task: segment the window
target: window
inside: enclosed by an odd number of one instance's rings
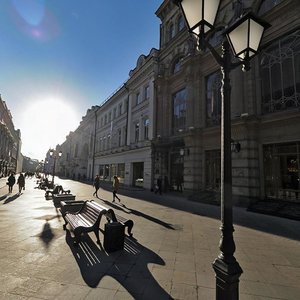
[[[112,121],[111,120],[112,113],[110,111],[108,117],[108,122]]]
[[[186,124],[186,89],[182,89],[173,95],[173,127],[174,133],[184,129]]]
[[[117,116],[117,110],[116,106],[113,110],[113,118],[115,119]]]
[[[271,10],[271,9],[283,1],[284,0],[263,0],[260,6],[258,13],[260,16]]]
[[[179,17],[177,21],[177,31],[180,32],[185,26],[184,19],[182,15],[180,16]]]
[[[170,24],[169,29],[169,40],[171,40],[175,35],[175,28],[173,24]]]
[[[206,123],[208,126],[215,125],[220,125],[221,113],[221,74],[219,71],[209,75],[206,79]]]
[[[107,149],[111,149],[111,137],[109,134],[107,137]]]
[[[104,124],[107,124],[107,116],[106,114],[104,118],[106,118],[104,120]]]
[[[140,125],[138,121],[136,124],[135,122],[135,142],[138,142],[139,140],[139,135]]]
[[[299,30],[275,42],[265,49],[260,56],[261,74],[262,112],[263,114],[279,111],[297,108],[300,108],[300,30]]]
[[[138,93],[140,92],[136,93],[135,103],[136,105],[140,104],[141,100],[140,93]]]
[[[172,73],[174,74],[181,70],[181,65],[182,57],[177,58],[175,61],[174,61]]]
[[[119,117],[122,113],[122,103],[120,103],[119,106]]]
[[[118,145],[120,148],[121,144],[121,137],[122,139],[121,129],[118,129]]]
[[[144,92],[145,100],[149,99],[150,95],[149,93],[150,91],[149,85],[147,85],[144,90]]]
[[[144,139],[147,140],[149,139],[149,123],[150,125],[149,119],[145,119],[144,122]]]

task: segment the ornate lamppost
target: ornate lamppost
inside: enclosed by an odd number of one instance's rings
[[[62,151],[59,151],[58,154],[55,150],[51,149],[49,152],[50,156],[53,160],[53,164],[52,177],[52,186],[54,185],[54,181],[55,173],[56,161],[58,157],[59,159],[62,155]]]
[[[227,41],[224,37],[222,44],[222,52],[221,56],[209,42],[207,33],[212,30],[217,30],[214,27],[215,18],[219,9],[220,0],[172,0],[180,9],[185,19],[189,32],[195,35],[198,40],[198,46],[203,52],[207,47],[221,68],[222,76],[222,85],[221,89],[222,101],[221,128],[221,235],[220,244],[219,242],[220,253],[213,263],[213,267],[216,275],[216,299],[221,300],[235,300],[239,298],[238,286],[239,282],[239,278],[243,271],[234,256],[235,246],[233,235],[234,230],[233,226],[232,193],[232,173],[231,150],[231,119],[230,100],[231,88],[229,75],[231,70],[238,66],[242,65],[243,70],[246,71],[250,69],[250,59],[257,53],[264,30],[270,25],[259,19],[251,13],[244,15],[228,28],[217,28],[222,30],[223,35],[227,37]],[[230,46],[235,57],[240,60],[237,62],[232,62],[232,56],[230,50]]]

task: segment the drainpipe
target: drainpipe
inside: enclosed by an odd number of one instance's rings
[[[127,141],[128,131],[129,125],[128,127],[129,115],[129,88],[128,88],[126,83],[124,83],[124,86],[128,93],[127,99],[126,116],[126,125],[125,140],[125,146],[127,146]]]

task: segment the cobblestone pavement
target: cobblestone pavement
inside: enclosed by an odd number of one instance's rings
[[[2,177],[0,184],[0,299],[156,299],[202,299],[206,300],[215,299],[215,278],[211,264],[218,255],[218,246],[220,235],[220,207],[188,201],[182,197],[170,194],[156,195],[150,191],[132,190],[120,190],[121,205],[112,203],[112,194],[110,190],[100,189],[100,199],[92,198],[93,186],[69,180],[56,179],[56,183],[60,183],[76,195],[76,200],[87,200],[92,199],[111,207],[120,215],[133,220],[135,224],[133,228],[134,239],[126,238],[124,250],[108,254],[97,244],[93,233],[84,236],[78,248],[73,246],[72,233],[62,230],[63,219],[51,200],[45,200],[44,191],[35,189],[35,179],[26,179],[26,190],[18,196],[16,185],[12,194],[8,194],[6,179]],[[274,299],[300,300],[300,222],[246,211],[244,208],[234,208],[236,251],[235,255],[244,272],[240,279],[240,300]]]

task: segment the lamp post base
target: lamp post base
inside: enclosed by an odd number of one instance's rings
[[[213,263],[213,267],[216,275],[216,300],[239,300],[239,277],[243,272],[240,266],[233,256],[232,262],[225,262],[222,258],[218,257]]]

